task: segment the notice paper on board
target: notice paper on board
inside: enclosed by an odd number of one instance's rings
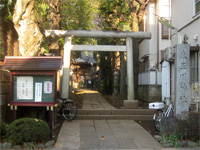
[[[18,76],[17,79],[17,97],[18,101],[20,99],[32,100],[33,98],[33,77],[29,76]]]
[[[42,83],[35,83],[35,102],[41,102],[42,100]]]
[[[44,93],[48,94],[52,93],[52,82],[50,81],[44,81]]]

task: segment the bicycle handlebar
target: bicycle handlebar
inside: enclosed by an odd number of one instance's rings
[[[64,101],[68,99],[66,98],[58,98]]]

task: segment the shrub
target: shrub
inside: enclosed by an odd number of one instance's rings
[[[178,119],[177,132],[179,134],[183,136],[185,140],[186,139],[189,139],[194,141],[198,141],[200,138],[200,113],[196,112],[187,112],[189,113],[185,113],[184,116],[188,116],[184,119]]]
[[[7,124],[6,123],[2,123],[1,125],[0,123],[0,140],[1,140],[5,137]]]
[[[162,135],[162,139],[161,143],[163,143],[166,139],[167,143],[170,143],[174,145],[172,146],[179,147],[178,145],[178,141],[182,141],[183,139],[182,135],[176,134],[171,134],[173,135],[163,136]]]
[[[50,136],[50,129],[47,123],[44,121],[38,119],[30,118],[22,118],[14,121],[10,124],[7,126],[6,133],[6,141],[12,142],[12,143],[16,144],[20,144],[24,142],[43,142],[49,140]]]

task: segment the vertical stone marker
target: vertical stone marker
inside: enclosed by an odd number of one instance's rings
[[[190,52],[189,45],[185,44],[177,44],[175,48],[175,115],[181,115],[182,111],[183,112],[189,111],[189,101],[190,95],[189,97],[190,91],[190,84],[189,86],[190,78]]]

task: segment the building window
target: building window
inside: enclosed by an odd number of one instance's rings
[[[195,15],[199,13],[200,13],[200,0],[195,0]]]
[[[169,29],[166,25],[162,24],[161,23],[162,29],[162,33],[161,31],[162,35],[162,39],[169,39]],[[165,20],[165,22],[170,22],[167,20]]]
[[[193,52],[195,53],[190,53],[190,82],[193,83],[198,82],[198,57],[197,52]]]

